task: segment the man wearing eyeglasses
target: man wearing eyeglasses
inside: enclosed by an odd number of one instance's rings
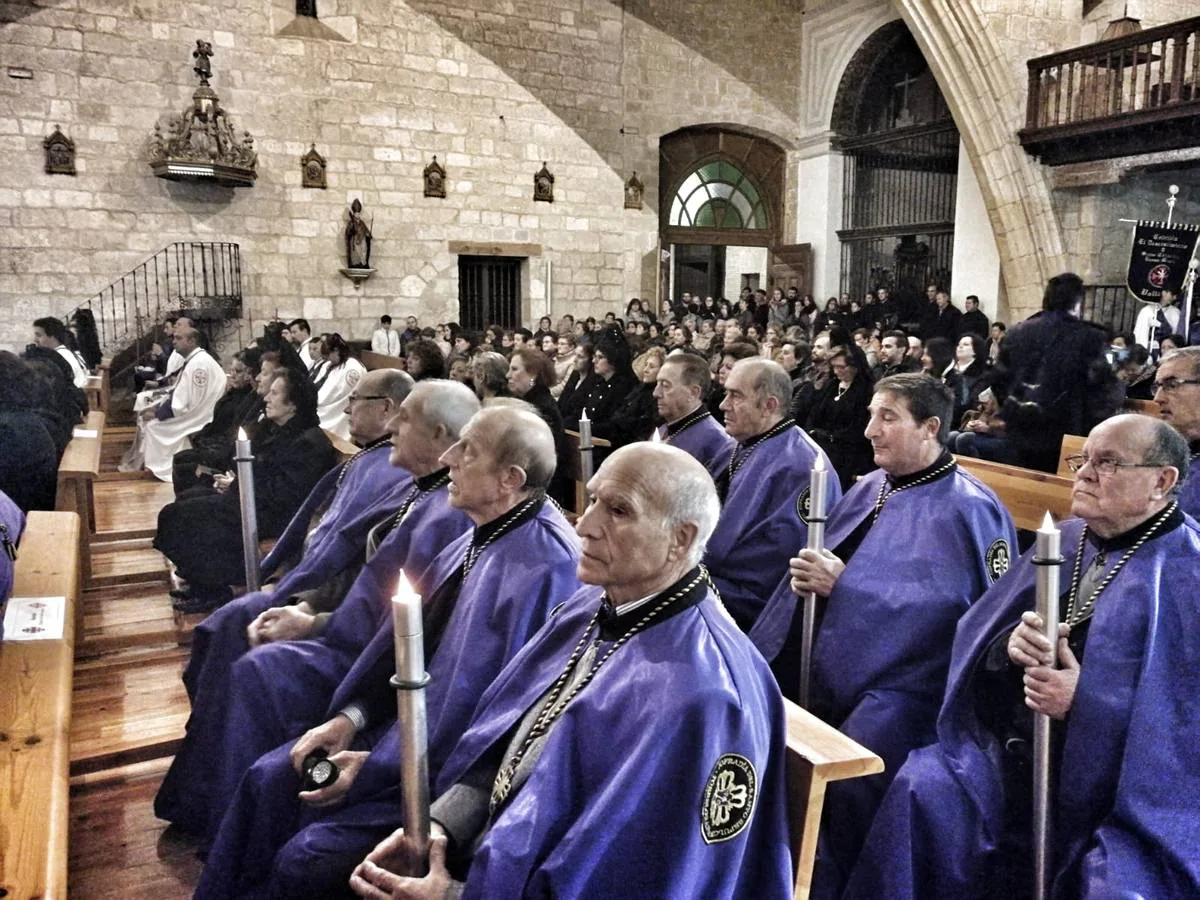
[[[1200,517],[1200,466],[1196,465],[1200,452],[1200,346],[1191,346],[1172,351],[1166,354],[1156,373],[1154,399],[1158,403],[1162,418],[1174,427],[1189,444],[1192,464],[1180,490],[1179,502],[1183,510],[1194,517]]]
[[[1196,897],[1200,889],[1200,709],[1195,699],[1200,661],[1197,585],[1200,580],[1200,525],[1177,506],[1176,488],[1190,466],[1187,444],[1169,424],[1144,415],[1123,415],[1106,420],[1091,431],[1081,455],[1070,460],[1075,473],[1071,519],[1062,524],[1061,617],[1057,647],[1044,637],[1034,608],[1037,571],[1031,550],[962,618],[956,635],[947,692],[938,721],[938,743],[910,753],[883,801],[845,897],[1011,897],[1031,895],[1034,875],[1031,828],[1033,711],[1053,718],[1051,814],[1056,828],[1051,860],[1054,897]]]

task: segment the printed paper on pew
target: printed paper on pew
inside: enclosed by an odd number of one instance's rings
[[[63,638],[66,606],[66,597],[12,597],[8,602],[4,615],[3,632],[5,641],[58,640]]]
[[[73,430],[73,437],[80,438],[97,438],[99,433],[98,430],[79,428],[78,427]]]

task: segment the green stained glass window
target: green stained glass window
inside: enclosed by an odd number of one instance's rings
[[[762,195],[745,174],[733,163],[722,160],[703,163],[683,181],[672,203],[670,221],[671,226],[734,229],[764,230],[769,227]]]

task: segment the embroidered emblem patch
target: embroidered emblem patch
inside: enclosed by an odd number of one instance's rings
[[[989,548],[986,555],[986,567],[990,580],[993,584],[1008,571],[1011,559],[1009,547],[1005,539],[997,539]]]
[[[811,501],[810,488],[807,488],[798,496],[796,506],[796,512],[801,521],[805,524],[809,524],[809,517],[811,509]]]
[[[198,369],[193,373],[192,380],[193,384],[198,388],[202,388],[206,386],[208,382],[208,372],[202,369]]]
[[[726,841],[738,835],[748,825],[753,813],[757,791],[757,776],[752,763],[746,758],[737,754],[724,754],[717,761],[705,787],[701,810],[701,827],[703,840],[708,844]]]
[[[358,384],[360,380],[360,373],[356,370],[346,373],[346,383],[352,388]]]

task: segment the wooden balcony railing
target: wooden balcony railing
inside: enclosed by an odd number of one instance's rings
[[[1181,148],[1200,143],[1200,17],[1196,17],[1030,60],[1026,126],[1020,133],[1021,142],[1029,152],[1051,165]]]

